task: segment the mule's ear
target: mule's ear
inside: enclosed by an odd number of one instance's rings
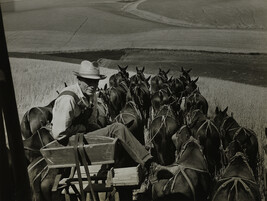
[[[139,72],[139,70],[137,66],[136,67],[136,71]]]
[[[188,75],[192,69],[191,67],[190,69],[186,71],[187,73]]]
[[[64,86],[67,87],[68,86],[66,82],[64,82]]]
[[[181,72],[183,72],[184,74],[185,71],[183,67],[181,67]]]
[[[216,106],[215,113],[216,115],[219,114],[220,110],[219,110],[218,106]]]
[[[162,72],[161,68],[159,68],[159,73]]]
[[[198,81],[199,77],[198,77],[192,82],[196,83]]]
[[[150,79],[151,77],[151,75],[147,78],[146,79],[147,83]]]
[[[228,105],[223,111],[224,114],[226,114],[228,109]]]
[[[125,127],[129,128],[133,125],[134,121],[134,119],[124,125],[127,126]]]
[[[166,72],[167,75],[170,71],[170,70],[169,68]]]
[[[121,72],[123,68],[119,65],[118,64],[118,68],[120,69]]]
[[[60,93],[57,89],[56,91],[59,96]]]
[[[144,73],[145,67],[143,65],[142,72],[143,73]]]
[[[107,82],[104,86],[104,90],[107,90]]]
[[[128,67],[128,65],[126,65],[124,69],[126,71]]]

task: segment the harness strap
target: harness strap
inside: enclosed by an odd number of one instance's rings
[[[130,113],[121,113],[115,117],[115,119],[118,123],[119,119],[118,117],[120,117],[120,119],[124,125],[125,124],[127,123],[124,121],[123,115],[129,115],[135,118],[135,115],[134,115]]]
[[[92,183],[89,170],[88,165],[86,158],[86,153],[84,149],[84,141],[85,139],[83,133],[79,133],[77,134],[79,139],[77,140],[79,141],[78,150],[81,157],[81,160],[85,170],[88,182],[89,187],[94,201],[96,201],[96,199],[94,191],[92,185]]]
[[[219,180],[220,181],[227,180],[218,188],[213,197],[213,201],[214,199],[220,191],[221,189],[226,187],[229,183],[234,182],[232,187],[231,188],[232,190],[235,186],[236,189],[237,187],[238,182],[240,182],[246,191],[247,191],[253,200],[254,196],[251,190],[248,186],[243,180],[250,182],[254,184],[256,184],[256,183],[250,180],[238,177],[233,177],[231,178],[227,178]]]
[[[154,136],[149,139],[146,144],[147,145],[151,143],[158,134],[160,130],[165,123],[166,119],[167,116],[166,116],[163,115],[156,118],[160,118],[161,116],[162,119],[161,124],[157,131],[154,135]]]
[[[143,120],[143,119],[140,109],[138,111],[138,109],[135,102],[133,101],[129,101],[130,105],[131,103],[132,105],[140,119]]]
[[[183,167],[185,166],[178,165],[179,168],[178,171],[173,179],[173,180],[171,187],[171,192],[173,191],[175,186],[174,187],[175,183],[175,182],[180,172],[181,172],[184,177],[186,180],[191,190],[193,195],[194,201],[196,200],[195,197],[195,190],[191,181],[187,174],[186,174],[184,170],[186,169],[190,169],[192,168]],[[163,187],[163,191],[166,191],[167,185],[169,183],[165,184],[164,189]],[[172,178],[168,180],[171,181],[172,179]]]
[[[204,122],[203,123],[197,130],[196,134],[194,135],[198,136],[198,132],[203,128],[206,123],[207,123],[206,134],[208,129],[211,125],[212,125],[218,133],[220,136],[220,133],[217,127],[211,120],[208,119]]]
[[[236,123],[236,121],[232,121],[232,123],[230,123],[230,125],[226,128],[224,128],[225,124],[226,124],[227,120],[231,118],[230,116],[227,116],[220,127],[221,135],[223,132],[221,131],[225,130],[223,131],[228,132],[233,130],[238,129],[238,127],[234,128],[230,128]]]
[[[194,201],[196,200],[195,197],[195,190],[192,183],[190,179],[185,172],[183,167],[181,167],[181,172],[184,177],[189,185],[193,195]]]
[[[57,99],[58,98],[64,95],[67,95],[72,96],[75,100],[76,103],[79,103],[80,101],[80,99],[77,95],[77,94],[72,91],[67,90],[62,92],[58,95]]]
[[[79,134],[75,135],[75,142],[73,147],[74,151],[75,159],[76,169],[77,167],[78,183],[79,183],[80,191],[81,201],[85,201],[85,196],[83,186],[81,172],[79,160],[78,149]]]

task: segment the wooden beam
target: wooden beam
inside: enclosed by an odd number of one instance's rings
[[[2,15],[1,4],[0,6],[0,49],[1,61],[0,59],[1,85],[0,92],[2,99],[1,111],[0,112],[4,119],[2,122],[5,126],[7,134],[8,139],[8,143],[10,150],[11,159],[14,178],[15,192],[14,198],[10,197],[9,201],[14,199],[18,201],[31,200],[30,188],[29,179],[26,166],[26,160],[22,140],[19,121],[14,89],[11,71],[7,49]],[[6,135],[3,133],[1,132],[0,135]],[[2,181],[1,182],[6,182],[6,180]]]

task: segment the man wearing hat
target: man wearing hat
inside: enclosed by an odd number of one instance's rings
[[[92,110],[92,106],[93,98],[97,89],[99,80],[105,79],[107,77],[105,75],[101,75],[100,72],[99,67],[97,62],[82,61],[79,71],[73,73],[77,76],[78,83],[65,88],[64,89],[56,100],[54,106],[53,110],[52,129],[52,133],[53,137],[61,143],[65,145],[67,140],[70,136],[80,132],[86,132],[90,131],[90,126],[86,120],[88,120],[91,114]],[[117,123],[113,123],[113,124],[101,129],[88,133],[88,135],[105,136],[111,137],[118,138],[125,149],[135,162],[144,165],[149,159],[149,163],[152,157],[143,146],[132,134],[123,124]]]

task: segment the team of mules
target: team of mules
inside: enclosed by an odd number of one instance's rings
[[[136,74],[130,77],[126,67],[118,66],[120,71],[110,77],[108,85],[98,91],[97,120],[99,127],[104,127],[113,122],[119,122],[125,124],[133,134],[151,153],[154,157],[155,161],[150,169],[148,190],[145,199],[158,200],[212,200],[216,201],[261,200],[258,181],[258,169],[257,165],[259,157],[257,136],[252,130],[240,126],[235,119],[227,114],[227,108],[221,110],[217,107],[213,118],[208,116],[208,103],[206,99],[201,93],[197,85],[198,78],[192,79],[189,71],[182,68],[180,77],[168,77],[169,71],[160,70],[158,74],[152,77],[146,77],[144,73],[145,68],[140,69],[136,66]],[[42,109],[33,109],[25,114],[22,123],[23,135],[25,139],[25,152],[32,168],[34,160],[41,160],[38,150],[44,145],[52,140],[49,136],[42,135],[42,126],[52,118],[47,119],[33,120],[33,111],[43,114]],[[42,172],[39,181],[44,182],[48,173],[45,164],[41,164]],[[52,102],[45,109],[51,112]],[[146,137],[144,133],[149,133]]]

